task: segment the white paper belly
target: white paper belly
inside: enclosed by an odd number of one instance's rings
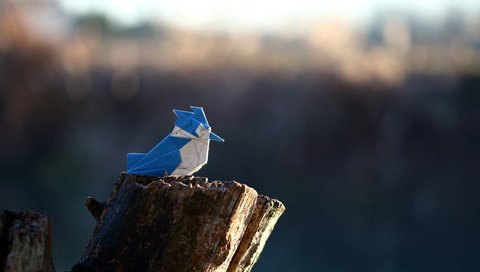
[[[190,175],[198,170],[206,164],[208,160],[209,144],[209,140],[201,140],[193,139],[179,150],[182,162],[172,174],[173,175]]]

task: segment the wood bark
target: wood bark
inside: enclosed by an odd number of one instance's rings
[[[221,182],[217,181],[209,182],[204,178],[190,176],[158,178],[139,176],[121,173],[107,202],[101,203],[91,198],[87,198],[87,207],[98,221],[92,237],[78,264],[72,268],[72,272],[113,271],[157,271],[161,272],[202,271],[216,272],[249,271],[257,260],[276,222],[285,209],[281,202],[264,196],[259,196],[254,189],[234,181]]]
[[[252,213],[252,215],[240,244],[231,262],[227,271],[230,272],[246,272],[250,271],[255,263],[258,259],[268,238],[270,235],[278,219],[284,211],[285,209],[283,205],[280,201],[261,195],[257,197],[255,208]]]
[[[54,268],[51,256],[51,223],[49,217],[42,213],[34,212],[30,211],[18,213],[4,210],[0,214],[0,271],[9,272],[53,272]]]
[[[86,206],[97,221],[94,233],[78,264],[72,268],[72,272],[111,271],[126,271],[143,272],[158,271],[179,272],[183,271],[214,272],[249,272],[257,260],[276,222],[285,209],[281,202],[258,194],[254,189],[234,181],[222,182],[218,181],[210,182],[205,178],[191,176],[158,178],[132,175],[121,173],[108,200],[102,203],[90,197],[86,201]],[[49,217],[42,213],[1,211],[0,216],[0,272],[55,272],[51,256],[51,222]]]

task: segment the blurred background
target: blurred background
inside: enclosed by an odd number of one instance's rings
[[[89,194],[102,201],[107,198],[118,175],[126,167],[126,153],[147,151],[172,130],[174,119],[173,108],[186,109],[191,105],[203,106],[214,131],[227,141],[212,144],[209,162],[197,175],[222,180],[235,179],[283,202],[287,207],[253,271],[480,271],[480,4],[468,0],[414,1],[351,0],[341,1],[256,1],[184,0],[146,1],[5,0],[0,2],[0,208],[18,210],[32,209],[46,212],[53,217],[53,250],[57,271],[67,270],[78,260],[96,224],[82,203]]]

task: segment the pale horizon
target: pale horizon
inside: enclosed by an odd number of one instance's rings
[[[146,0],[126,0],[122,1],[108,0],[101,1],[89,0],[78,1],[74,0],[59,0],[60,5],[69,13],[78,14],[99,13],[105,15],[122,25],[133,25],[145,21],[162,22],[178,26],[204,30],[208,29],[231,30],[273,30],[290,26],[300,26],[307,23],[333,17],[357,24],[364,24],[369,22],[373,16],[385,11],[412,12],[429,20],[439,18],[446,15],[450,10],[454,9],[464,12],[480,12],[475,0],[426,0],[422,1],[408,0],[401,1],[397,0],[392,1],[380,0],[348,0],[333,2],[314,1],[310,0],[285,1],[281,2],[270,0],[259,1],[249,0],[241,2],[236,1],[216,0],[190,1],[186,0],[166,1],[159,2]]]

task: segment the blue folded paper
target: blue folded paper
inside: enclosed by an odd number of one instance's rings
[[[132,174],[154,176],[177,175],[190,175],[196,172],[207,163],[208,159],[209,145],[210,140],[224,142],[224,140],[212,132],[205,115],[203,108],[191,106],[192,112],[173,109],[177,117],[173,131],[147,153],[127,153],[127,172]]]

